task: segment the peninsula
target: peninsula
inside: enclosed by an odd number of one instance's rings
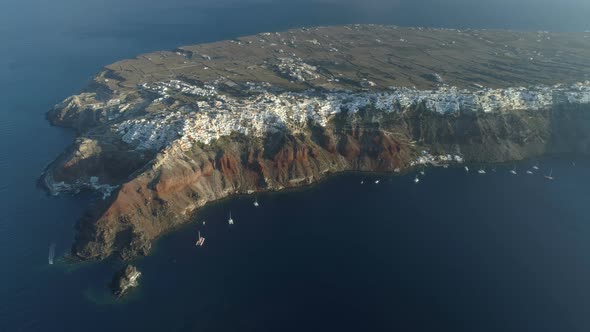
[[[590,153],[590,33],[516,32],[418,28],[372,25],[354,25],[297,29],[151,53],[106,66],[81,93],[69,97],[49,111],[48,118],[53,125],[75,128],[79,138],[46,169],[41,181],[51,194],[75,193],[83,189],[97,190],[102,196],[78,222],[72,254],[81,259],[102,259],[114,253],[125,259],[149,253],[153,241],[164,232],[190,220],[194,212],[207,203],[232,195],[285,189],[314,183],[329,174],[345,171],[394,172],[427,163],[440,164],[456,162],[500,162],[560,153]]]

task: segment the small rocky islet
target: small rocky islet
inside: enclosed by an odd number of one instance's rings
[[[81,259],[101,259],[115,253],[125,260],[149,253],[152,241],[164,232],[190,220],[194,211],[207,203],[234,194],[279,190],[314,183],[327,175],[344,171],[394,172],[427,163],[478,162],[502,162],[553,154],[590,152],[590,46],[590,33],[567,33],[413,28],[373,25],[354,25],[298,29],[269,33],[151,53],[106,66],[81,93],[67,98],[47,113],[51,124],[77,129],[78,136],[74,143],[47,168],[41,181],[53,195],[90,188],[103,194],[79,220],[72,254]]]
[[[114,274],[113,279],[110,286],[112,291],[114,295],[118,298],[125,296],[129,291],[139,285],[139,280],[141,273],[135,266],[131,265],[127,265],[127,266]]]

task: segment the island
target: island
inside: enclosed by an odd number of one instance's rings
[[[142,273],[138,271],[136,267],[131,265],[127,265],[126,267],[116,272],[111,283],[111,289],[114,295],[118,298],[125,296],[132,288],[138,287],[139,283],[138,280]]]
[[[74,128],[79,133],[74,143],[45,170],[40,182],[54,195],[89,189],[101,194],[77,223],[72,255],[80,259],[102,259],[114,254],[126,260],[149,253],[153,241],[165,232],[191,220],[196,211],[208,203],[233,195],[279,190],[312,184],[329,175],[345,171],[396,172],[427,164],[503,162],[551,154],[590,153],[590,32],[571,33],[415,28],[375,25],[351,25],[294,29],[151,53],[107,65],[80,93],[67,98],[47,113],[52,125]]]

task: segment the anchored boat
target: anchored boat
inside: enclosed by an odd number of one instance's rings
[[[552,176],[552,170],[551,168],[549,175],[545,175],[545,179],[551,180],[555,180],[554,179]]]
[[[200,231],[198,233],[198,238],[195,245],[198,246],[203,246],[205,241],[205,238],[201,236]]]
[[[513,166],[515,167],[511,170],[510,171],[511,174],[516,175],[517,175],[516,168],[516,166]]]

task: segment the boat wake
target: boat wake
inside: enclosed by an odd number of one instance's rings
[[[53,265],[54,261],[55,253],[55,243],[51,243],[49,248],[48,261],[50,265]]]

